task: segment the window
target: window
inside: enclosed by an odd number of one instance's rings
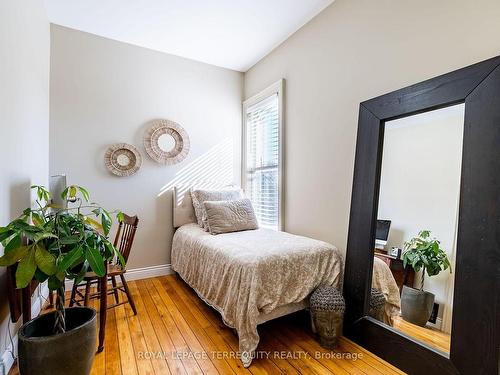
[[[284,81],[280,80],[259,94],[243,102],[243,158],[242,185],[247,195],[251,200],[258,220],[261,226],[279,230],[283,230],[283,195],[282,191],[283,149],[283,115],[282,96]]]

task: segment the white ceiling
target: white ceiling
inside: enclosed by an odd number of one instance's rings
[[[244,72],[327,6],[335,0],[70,0],[45,0],[49,19],[53,23],[120,41]]]

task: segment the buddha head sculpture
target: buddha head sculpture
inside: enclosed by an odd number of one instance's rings
[[[336,288],[329,286],[320,286],[312,293],[310,300],[310,307],[312,318],[313,330],[315,330],[319,337],[321,346],[328,349],[332,349],[337,346],[338,338],[342,333],[343,320],[345,309],[345,302],[340,292]]]
[[[380,321],[385,322],[384,318],[385,306],[385,301],[386,303],[385,297],[383,293],[376,289],[372,288],[371,291],[371,295],[369,309],[369,316],[370,316]]]

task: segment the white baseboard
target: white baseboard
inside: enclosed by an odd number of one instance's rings
[[[147,267],[127,270],[125,277],[127,281],[143,279],[173,274],[170,264],[154,266]]]
[[[442,318],[438,317],[437,319],[436,317],[436,323],[427,322],[427,325],[438,330],[441,330],[442,324]]]
[[[0,358],[0,375],[7,375],[14,363],[15,359],[12,353],[17,353],[17,347],[18,337],[17,332],[12,338],[12,342],[8,346]],[[31,319],[39,315],[42,309],[44,304],[48,297],[49,291],[46,283],[41,285],[38,295],[32,299],[32,308]]]
[[[170,263],[163,265],[159,265],[141,268],[127,269],[125,276],[126,280],[129,281],[149,278],[173,274]],[[65,286],[66,290],[71,290],[73,284],[73,280],[66,280]]]

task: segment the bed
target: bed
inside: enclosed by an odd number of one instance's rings
[[[399,316],[401,304],[399,288],[389,267],[384,261],[374,256],[374,261],[372,279],[372,288],[376,289],[384,294],[386,301],[384,310],[384,318],[383,322],[392,326],[394,325],[394,317]]]
[[[220,313],[226,325],[235,329],[239,338],[239,350],[242,362],[245,367],[249,366],[259,342],[257,327],[261,323],[307,308],[309,294],[322,283],[342,289],[343,258],[341,252],[334,246],[322,241],[264,228],[239,232],[211,235],[195,223],[192,205],[187,198],[180,203],[176,188],[173,188],[173,203],[174,225],[177,229],[173,237],[171,260],[172,269],[189,285],[193,288],[200,298]]]

